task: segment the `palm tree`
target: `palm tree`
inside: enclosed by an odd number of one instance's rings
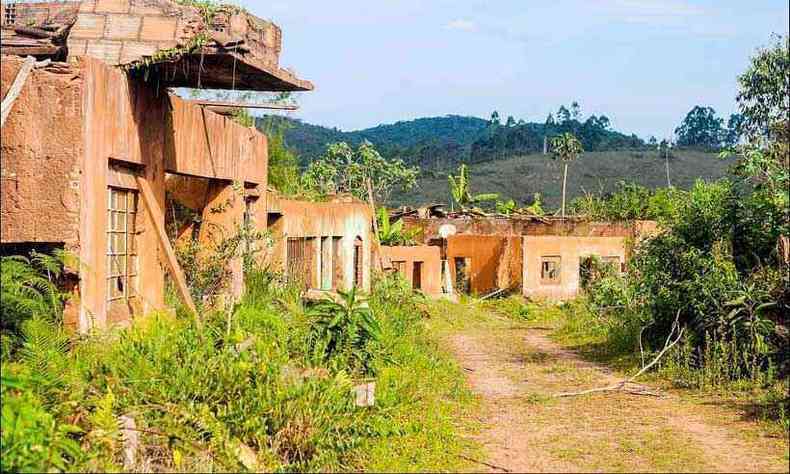
[[[562,194],[562,202],[561,213],[563,218],[565,217],[566,199],[566,194],[567,172],[569,162],[573,161],[584,151],[581,143],[574,134],[567,132],[552,138],[552,155],[555,160],[560,159],[564,165],[563,175]]]

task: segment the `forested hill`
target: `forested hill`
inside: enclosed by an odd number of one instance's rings
[[[528,123],[509,119],[503,126],[495,114],[490,121],[475,117],[449,115],[442,117],[421,118],[350,132],[305,123],[299,120],[270,116],[259,121],[269,120],[284,126],[285,144],[299,155],[301,165],[305,165],[322,154],[327,144],[342,141],[352,144],[357,144],[364,140],[371,141],[386,157],[403,159],[406,163],[419,166],[425,171],[444,172],[461,162],[476,163],[504,159],[514,156],[542,151],[545,138],[565,132],[572,132],[578,136],[586,151],[604,151],[642,149],[647,145],[635,135],[630,136],[610,129],[609,120],[605,117],[592,116],[583,121],[579,118],[564,117],[561,121],[548,120],[544,123]]]

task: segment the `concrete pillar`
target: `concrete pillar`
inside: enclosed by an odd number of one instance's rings
[[[237,237],[243,225],[245,206],[243,186],[226,181],[212,180],[209,185],[207,202],[202,214],[202,221],[199,236],[199,240],[204,251],[214,251],[223,240],[232,239]],[[244,290],[244,282],[242,253],[244,249],[240,245],[234,257],[230,259],[229,266],[231,277],[228,287],[230,295],[234,300],[238,300],[242,295]]]

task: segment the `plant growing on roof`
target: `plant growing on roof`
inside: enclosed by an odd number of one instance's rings
[[[378,239],[380,244],[385,246],[414,245],[416,237],[420,229],[404,229],[403,221],[399,219],[393,223],[390,222],[389,215],[386,208],[383,207],[378,210]]]
[[[562,196],[561,214],[564,219],[565,215],[566,191],[568,163],[573,161],[584,151],[581,143],[574,134],[567,132],[552,138],[552,155],[555,160],[561,160],[563,163],[563,173]]]
[[[471,181],[469,176],[468,167],[462,163],[459,167],[458,176],[448,175],[448,180],[451,194],[454,201],[461,209],[465,209],[472,205],[481,203],[487,201],[492,201],[497,199],[499,195],[495,193],[488,193],[472,195],[470,191],[470,185]]]

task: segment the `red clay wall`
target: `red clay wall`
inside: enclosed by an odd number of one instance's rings
[[[78,221],[80,209],[80,157],[83,151],[82,124],[82,81],[77,68],[71,74],[58,74],[42,69],[33,70],[16,100],[5,124],[2,128],[0,161],[0,241],[5,242],[63,242],[73,249],[78,245]],[[0,62],[0,90],[4,98],[22,64],[22,59],[14,56],[3,56]]]
[[[343,287],[348,288],[352,287],[354,269],[353,262],[354,241],[357,237],[361,238],[363,251],[362,258],[363,288],[367,290],[370,286],[370,277],[372,241],[372,214],[368,205],[360,202],[311,202],[276,198],[270,194],[268,208],[276,211],[280,221],[272,228],[274,243],[272,250],[272,264],[280,268],[285,268],[286,254],[286,242],[288,237],[342,237]],[[317,253],[313,260],[318,263],[320,259]]]
[[[420,290],[427,295],[437,297],[442,295],[441,266],[441,261],[440,248],[436,246],[420,245],[422,246],[382,246],[381,250],[383,257],[390,260],[393,264],[396,262],[403,262],[403,277],[413,285],[414,262],[422,262],[421,279]]]
[[[521,261],[521,251],[520,238],[516,237],[489,235],[454,235],[447,238],[447,258],[453,282],[456,274],[455,258],[471,258],[470,279],[470,291],[475,294],[481,294],[502,288],[516,288],[520,285]]]
[[[168,172],[211,178],[231,180],[240,180],[265,186],[267,180],[267,138],[254,128],[243,126],[226,117],[198,107],[176,97],[170,97],[172,132],[165,133],[166,139],[165,167]]]

